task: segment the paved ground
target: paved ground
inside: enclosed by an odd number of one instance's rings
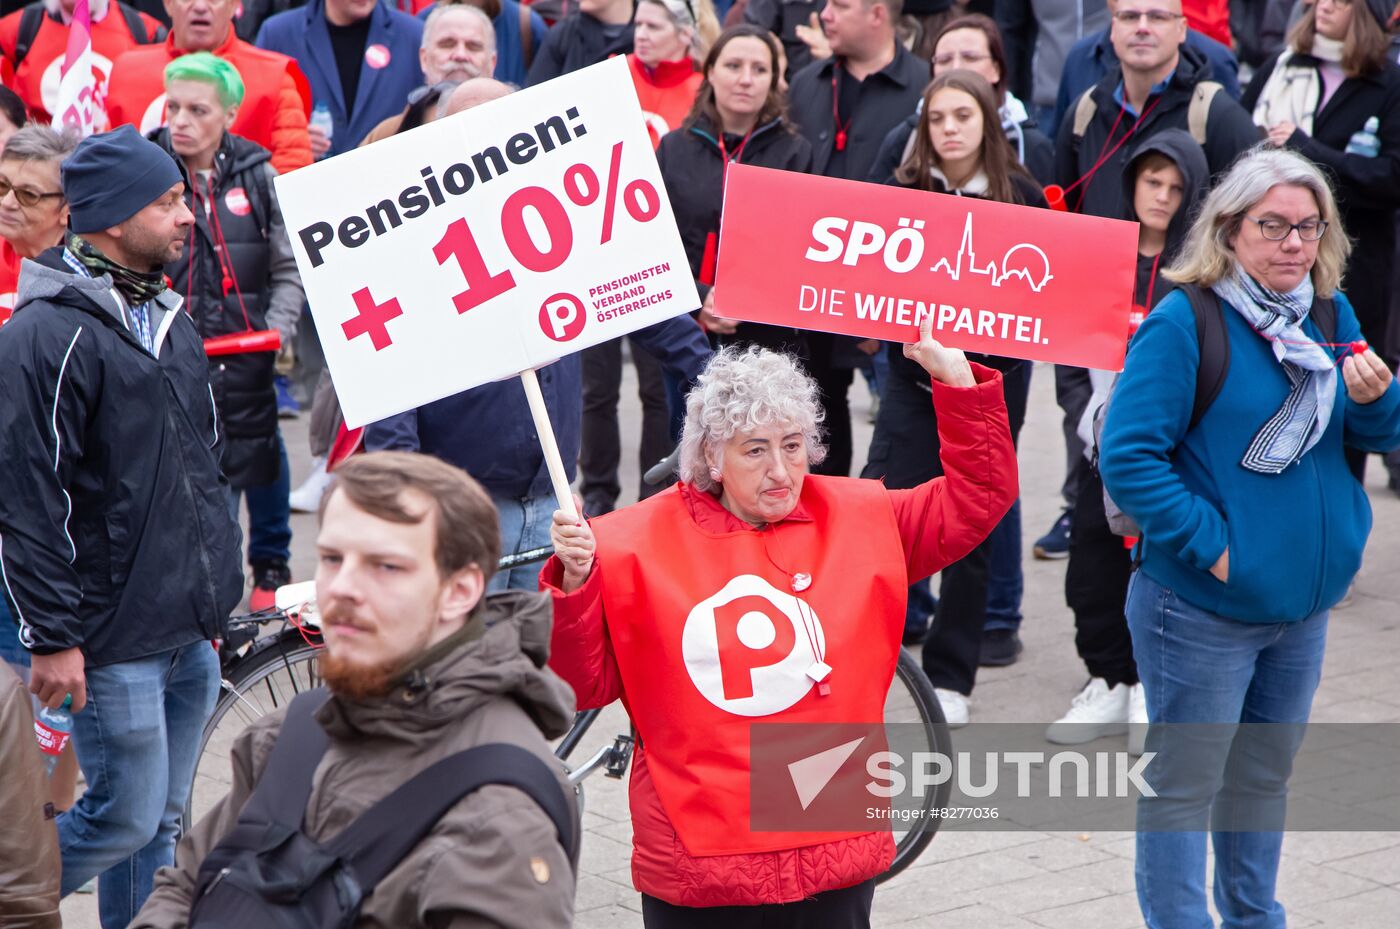
[[[1134,840],[1130,833],[961,833],[939,834],[914,866],[878,890],[874,903],[875,927],[937,926],[941,929],[1135,929],[1142,926],[1133,889]],[[1086,677],[1074,651],[1072,619],[1063,599],[1063,562],[1032,561],[1029,546],[1057,515],[1063,454],[1049,368],[1039,367],[1034,378],[1030,412],[1021,443],[1026,562],[1024,657],[1010,668],[981,671],[973,702],[975,721],[1036,722],[1058,717]],[[1323,679],[1312,719],[1330,722],[1400,722],[1400,517],[1400,500],[1386,490],[1375,467],[1370,487],[1376,525],[1352,606],[1334,615]],[[1400,925],[1400,833],[1295,833],[1286,837],[1279,895],[1290,915],[1289,926],[1337,929],[1397,929]],[[624,784],[598,776],[587,781],[584,846],[575,924],[582,929],[633,929],[642,926],[638,896],[631,886],[629,859],[631,835]],[[294,569],[299,579],[311,576],[314,519],[296,516]],[[97,929],[94,898],[78,896],[64,902],[65,924],[76,929]],[[284,424],[296,478],[306,474],[305,419]],[[580,752],[627,728],[624,716],[614,707],[594,728]],[[857,457],[862,460],[869,438],[864,390],[856,387]],[[639,415],[634,395],[624,403],[624,432],[634,431]],[[623,487],[635,490],[637,469],[634,461],[624,469]]]

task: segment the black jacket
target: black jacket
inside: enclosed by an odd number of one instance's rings
[[[6,597],[25,645],[40,655],[80,646],[89,666],[105,665],[156,654],[215,637],[243,593],[239,531],[229,512],[229,488],[218,467],[219,425],[199,334],[172,291],[157,297],[150,316],[157,346],[154,358],[128,331],[121,306],[105,276],[96,280],[73,273],[56,248],[23,267],[15,315],[0,335],[0,461],[0,557]]]
[[[1091,171],[1101,156],[1109,155],[1093,176],[1068,194],[1068,204],[1080,213],[1118,219],[1124,215],[1122,176],[1132,148],[1153,134],[1167,128],[1187,129],[1189,101],[1198,83],[1210,79],[1210,68],[1203,56],[1185,45],[1181,49],[1178,66],[1164,91],[1150,98],[1147,105],[1153,108],[1140,123],[1131,113],[1125,112],[1115,97],[1122,76],[1117,66],[1088,91],[1097,107],[1081,139],[1073,131],[1078,100],[1072,101],[1060,124],[1056,145],[1056,181],[1067,189]],[[1211,174],[1218,177],[1240,153],[1260,141],[1260,133],[1240,104],[1223,92],[1215,94],[1207,113],[1205,155]],[[1107,155],[1131,130],[1132,138]]]
[[[1054,145],[1048,137],[1038,129],[1033,119],[1003,126],[1006,136],[1026,169],[1042,186],[1054,183]],[[877,183],[887,183],[901,163],[911,136],[920,119],[921,110],[917,110],[888,133],[880,148],[868,180]]]
[[[604,25],[593,16],[580,12],[575,12],[556,23],[547,33],[528,72],[526,86],[533,86],[602,61],[615,55],[625,55],[633,51],[633,26],[629,23],[619,37],[610,41],[604,33]]]
[[[191,178],[170,146],[168,129],[160,129],[152,138],[169,152],[186,177],[185,199],[196,219],[183,255],[165,268],[176,292],[182,295],[202,339],[246,331],[278,328],[289,342],[304,296],[290,249],[281,246],[288,242],[273,191],[269,152],[259,144],[225,133],[210,179]],[[210,358],[210,380],[223,425],[222,467],[232,486],[242,489],[274,483],[280,469],[274,363],[275,352],[250,352]],[[223,272],[227,269],[238,286],[225,288]],[[223,244],[227,246],[226,267],[219,262]]]
[[[704,121],[689,129],[682,127],[663,136],[656,153],[658,162],[692,272],[698,283],[707,240],[712,233],[718,238],[722,205],[723,163],[714,127]],[[784,121],[775,120],[755,129],[736,158],[737,143],[731,138],[726,148],[732,162],[807,174],[811,164],[811,146]],[[734,336],[719,338],[720,343],[740,342],[801,353],[800,341],[794,329],[742,322]],[[703,296],[706,285],[699,284]]]
[[[857,105],[849,112],[841,112],[842,121],[847,123],[847,144],[841,158],[834,164],[836,133],[833,93],[836,59],[830,58],[810,64],[793,77],[789,93],[789,116],[813,148],[812,174],[863,181],[868,178],[881,145],[889,132],[915,110],[929,79],[929,66],[897,44],[895,58],[882,70],[863,79]]]
[[[1331,178],[1345,229],[1354,244],[1343,286],[1367,338],[1374,344],[1385,344],[1386,319],[1389,312],[1390,276],[1395,247],[1395,211],[1400,205],[1400,68],[1390,62],[1380,74],[1343,80],[1325,107],[1315,113],[1311,138],[1297,129],[1286,143],[1313,161]],[[1345,153],[1349,141],[1373,115],[1379,119],[1380,153],[1375,157]],[[1276,63],[1276,56],[1252,80],[1241,102],[1252,113],[1259,96]],[[1316,66],[1316,60],[1308,57],[1299,64]]]

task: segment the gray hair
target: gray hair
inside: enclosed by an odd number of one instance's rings
[[[1173,281],[1209,287],[1233,273],[1237,260],[1229,242],[1239,231],[1247,213],[1277,185],[1305,187],[1315,196],[1321,220],[1329,224],[1318,246],[1318,253],[1310,274],[1318,296],[1330,297],[1340,284],[1352,246],[1343,227],[1334,194],[1325,176],[1313,162],[1297,152],[1261,144],[1243,154],[1208,194],[1187,235],[1181,251],[1166,276]]]
[[[57,130],[45,125],[31,123],[21,128],[6,141],[0,158],[8,159],[62,162],[75,151],[80,140],[76,133],[68,130]]]
[[[438,3],[429,14],[424,23],[420,47],[427,49],[434,25],[448,15],[459,12],[478,19],[483,26],[492,52],[498,48],[493,21],[478,7],[469,3],[456,3],[448,4]]]
[[[713,491],[719,484],[711,478],[706,452],[716,451],[735,434],[774,424],[791,424],[803,433],[807,448],[809,464],[818,465],[827,455],[819,427],[823,416],[819,405],[817,385],[789,355],[753,346],[745,350],[730,346],[720,350],[711,359],[688,396],[680,447],[679,478],[702,491]]]

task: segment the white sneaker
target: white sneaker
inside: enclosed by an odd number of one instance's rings
[[[1134,756],[1142,756],[1145,746],[1145,740],[1148,728],[1148,717],[1145,701],[1145,693],[1142,683],[1131,685],[1129,697],[1127,751]]]
[[[1121,683],[1109,689],[1105,679],[1094,677],[1073,700],[1069,712],[1046,728],[1046,740],[1056,744],[1082,744],[1104,736],[1119,735],[1127,731],[1129,708],[1129,686]]]
[[[304,482],[289,494],[290,507],[294,512],[313,513],[319,509],[321,499],[331,480],[330,476],[326,468],[326,458],[322,456],[314,459],[312,472]]]
[[[951,728],[957,728],[967,725],[970,720],[969,698],[953,690],[941,688],[935,688],[935,692],[941,706],[946,723]]]

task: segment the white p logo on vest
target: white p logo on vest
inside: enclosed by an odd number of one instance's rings
[[[730,580],[719,592],[694,606],[688,615],[682,634],[682,655],[689,676],[704,698],[725,712],[752,717],[771,715],[790,708],[805,696],[815,682],[807,673],[825,649],[824,632],[812,607],[754,575],[740,575]]]

